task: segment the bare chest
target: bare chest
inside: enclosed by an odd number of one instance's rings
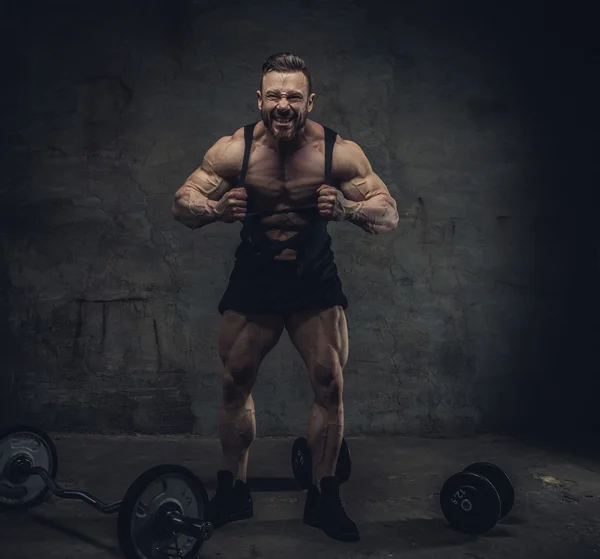
[[[308,146],[289,156],[282,156],[270,149],[259,145],[252,151],[246,176],[245,186],[248,193],[249,211],[255,211],[273,209],[291,208],[307,204],[316,201],[316,190],[325,182],[325,160],[323,150],[318,146]]]

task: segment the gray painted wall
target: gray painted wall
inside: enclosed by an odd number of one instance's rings
[[[351,348],[345,387],[347,433],[357,434],[400,433],[453,436],[485,429],[511,430],[551,414],[554,403],[564,392],[565,325],[573,298],[575,225],[581,221],[570,210],[569,190],[581,183],[582,167],[567,163],[574,147],[557,130],[568,130],[568,118],[552,105],[560,96],[550,82],[543,56],[550,49],[533,13],[481,13],[480,3],[405,2],[392,13],[378,0],[366,3],[298,1],[275,5],[268,2],[146,2],[135,8],[109,2],[86,12],[79,3],[59,2],[42,10],[14,3],[6,32],[17,50],[3,108],[8,123],[4,156],[2,304],[6,365],[2,371],[2,422],[25,420],[58,430],[215,433],[221,373],[217,353],[217,304],[231,270],[240,226],[217,224],[193,233],[172,220],[172,196],[215,140],[258,118],[255,96],[262,61],[272,53],[288,49],[305,57],[313,73],[317,97],[313,118],[361,145],[404,212],[410,212],[393,234],[372,237],[347,223],[330,226],[339,268],[351,305],[348,311]],[[311,394],[303,365],[285,336],[263,365],[255,392],[259,435],[300,434],[305,430]],[[574,58],[567,54],[551,63],[560,70]],[[598,257],[589,271],[598,274]]]

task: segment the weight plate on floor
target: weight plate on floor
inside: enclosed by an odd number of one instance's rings
[[[120,507],[118,517],[118,538],[122,552],[127,559],[165,559],[172,557],[191,559],[196,557],[204,541],[185,534],[174,534],[159,521],[165,511],[175,511],[183,515],[204,520],[208,499],[204,485],[191,471],[184,467],[176,465],[159,465],[148,470],[139,476],[128,489]]]
[[[468,472],[473,472],[481,475],[489,480],[495,487],[501,499],[501,508],[500,519],[506,517],[513,508],[515,501],[515,492],[513,484],[507,474],[499,467],[494,464],[486,462],[477,462],[466,467],[463,471]]]
[[[460,531],[469,534],[482,534],[489,531],[499,520],[501,508],[501,502],[498,493],[491,482],[481,475],[471,472],[460,472],[452,476],[443,484],[440,494],[440,503],[442,511],[451,526]]]
[[[311,486],[313,481],[312,458],[306,437],[301,437],[296,439],[293,445],[291,455],[291,459],[293,475],[301,489],[307,489]]]
[[[39,475],[24,475],[22,469],[25,466],[44,468],[51,479],[55,479],[58,465],[58,460],[56,448],[51,438],[44,432],[32,426],[21,425],[10,428],[0,434],[0,511],[30,508],[42,503],[49,490]]]
[[[350,451],[345,439],[343,439],[338,458],[335,475],[339,479],[340,483],[346,483],[350,477],[352,464]]]

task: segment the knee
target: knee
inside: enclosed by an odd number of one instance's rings
[[[336,408],[341,406],[343,393],[343,379],[341,367],[337,365],[328,366],[324,365],[314,365],[310,371],[316,402],[320,405],[326,408]]]
[[[227,362],[222,382],[222,393],[223,401],[226,406],[238,407],[243,405],[249,397],[252,387],[255,374],[255,367],[249,362],[245,361]]]

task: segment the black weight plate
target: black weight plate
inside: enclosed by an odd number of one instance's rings
[[[208,503],[208,497],[204,486],[198,477],[185,467],[177,465],[160,465],[149,469],[138,477],[128,489],[119,508],[118,519],[118,538],[122,553],[128,559],[166,559],[170,557],[179,557],[183,559],[195,559],[204,541],[181,534],[167,537],[157,520],[157,513],[165,503],[184,515],[203,520]],[[167,549],[167,544],[176,544],[176,549]]]
[[[490,481],[478,474],[470,472],[460,472],[452,476],[443,484],[440,494],[440,503],[442,511],[451,526],[460,531],[469,534],[482,534],[488,532],[498,522],[501,508],[500,498],[496,490]]]
[[[0,511],[6,511],[27,509],[37,506],[43,502],[49,490],[40,476],[32,475],[23,480],[10,480],[6,475],[10,470],[11,463],[18,458],[23,457],[34,467],[41,467],[45,469],[49,477],[54,480],[56,477],[58,465],[58,457],[56,447],[51,438],[43,431],[35,427],[27,425],[19,425],[7,429],[0,433],[0,478],[2,478],[3,490],[0,494]]]
[[[293,475],[301,489],[307,489],[311,486],[313,481],[312,458],[306,437],[301,437],[296,439],[293,445],[291,455],[291,459]]]
[[[343,439],[338,457],[335,475],[339,479],[340,483],[346,483],[350,477],[351,473],[351,468],[352,464],[350,451],[345,439]]]
[[[463,471],[468,472],[473,472],[481,475],[491,481],[500,496],[501,502],[501,509],[500,520],[509,514],[513,507],[515,502],[515,492],[513,484],[507,474],[499,467],[494,464],[486,462],[477,462],[466,467]]]

